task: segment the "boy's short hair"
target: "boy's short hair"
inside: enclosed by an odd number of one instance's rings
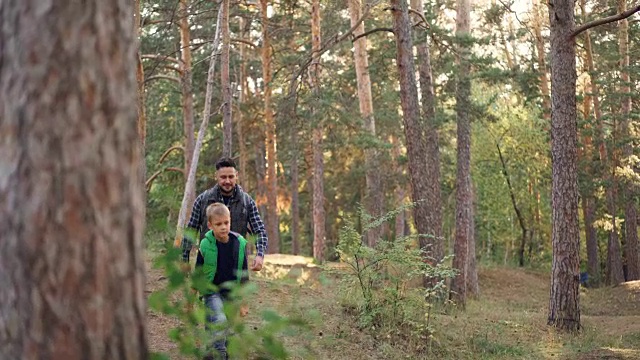
[[[222,157],[216,162],[215,166],[216,170],[227,167],[231,167],[237,170],[235,161],[232,158],[228,157]]]
[[[207,207],[206,212],[207,217],[207,221],[210,222],[212,221],[213,217],[220,216],[225,216],[230,217],[230,212],[229,210],[224,204],[220,203],[213,203]]]

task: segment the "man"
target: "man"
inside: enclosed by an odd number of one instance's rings
[[[231,158],[223,157],[215,164],[217,185],[198,195],[194,203],[190,219],[187,226],[199,233],[201,241],[207,232],[207,221],[206,210],[209,205],[216,202],[223,203],[229,208],[231,215],[231,231],[238,233],[245,237],[248,231],[258,236],[256,246],[257,254],[250,269],[259,272],[262,268],[268,241],[266,230],[260,216],[255,202],[250,195],[244,192],[240,186],[236,184],[238,176],[235,162]],[[189,262],[189,257],[192,247],[192,242],[188,237],[184,237],[182,244],[184,262]]]

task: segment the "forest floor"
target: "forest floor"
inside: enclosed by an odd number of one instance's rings
[[[640,281],[626,283],[616,287],[580,290],[581,317],[583,329],[578,335],[560,334],[546,325],[549,291],[549,275],[543,272],[517,268],[485,267],[480,269],[479,277],[481,292],[480,299],[468,301],[466,311],[447,311],[434,315],[432,322],[436,330],[428,354],[419,355],[410,351],[408,346],[377,336],[375,331],[357,329],[355,317],[341,309],[336,283],[330,276],[326,277],[307,258],[282,255],[269,255],[263,271],[252,279],[257,285],[260,297],[251,303],[251,312],[245,321],[256,329],[261,325],[259,310],[270,308],[283,315],[302,315],[315,312],[321,316],[310,320],[310,330],[287,336],[281,336],[292,359],[461,359],[576,359],[580,360],[613,359],[640,359]],[[148,333],[152,351],[165,353],[172,359],[189,359],[180,355],[177,346],[167,336],[168,331],[179,324],[179,320],[148,310]],[[167,282],[161,270],[151,267],[151,261],[147,261],[147,294],[162,288]]]

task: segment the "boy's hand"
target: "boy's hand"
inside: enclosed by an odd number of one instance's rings
[[[263,256],[256,256],[251,267],[251,270],[256,272],[261,270],[262,268],[264,259]]]
[[[243,317],[247,316],[249,311],[248,305],[244,305],[244,304],[240,306],[240,316]]]

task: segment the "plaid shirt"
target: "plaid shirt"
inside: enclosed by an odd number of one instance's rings
[[[263,222],[261,218],[255,201],[247,194],[248,200],[248,206],[247,210],[248,214],[249,232],[251,234],[256,234],[258,237],[256,245],[257,256],[261,256],[263,257],[267,249],[268,240],[266,230]],[[201,209],[204,196],[204,192],[199,194],[194,203],[190,218],[187,227],[195,231],[196,235],[199,231],[199,227],[201,222]],[[188,262],[189,260],[189,255],[193,245],[191,240],[184,236],[182,243],[183,257],[183,261]]]

